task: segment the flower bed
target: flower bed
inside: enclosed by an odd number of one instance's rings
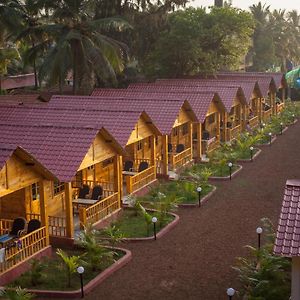
[[[262,152],[262,150],[258,148],[253,148],[253,153],[252,160],[251,159],[251,154],[250,150],[249,153],[245,153],[245,155],[241,155],[238,159],[237,162],[250,162],[254,160],[256,159],[258,155]]]

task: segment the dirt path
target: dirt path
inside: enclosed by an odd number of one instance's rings
[[[262,152],[254,163],[244,164],[244,168],[238,176],[231,182],[218,183],[218,190],[209,201],[200,209],[181,209],[177,212],[181,218],[179,224],[167,236],[155,242],[149,242],[138,244],[128,244],[124,247],[131,249],[133,254],[133,260],[125,267],[106,280],[90,294],[85,298],[89,300],[103,299],[108,300],[142,299],[183,300],[187,299],[210,300],[227,299],[226,292],[227,287],[237,287],[235,271],[231,269],[236,257],[247,253],[242,247],[247,244],[256,244],[257,237],[255,231],[261,217],[268,217],[277,225],[284,187],[287,178],[300,178],[300,121],[276,140],[271,147],[264,147]]]

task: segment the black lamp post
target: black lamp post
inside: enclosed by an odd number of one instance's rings
[[[280,133],[282,136],[283,130],[283,123],[281,121],[280,126]]]
[[[156,240],[157,239],[156,234],[156,223],[158,219],[156,217],[152,217],[153,228],[154,236],[154,240]]]
[[[232,288],[228,288],[227,291],[228,299],[231,300],[232,300],[233,297],[235,293],[235,290]]]
[[[84,294],[83,283],[83,274],[85,270],[83,266],[79,266],[77,269],[77,271],[80,277],[81,289],[81,298],[84,298]]]
[[[202,189],[200,186],[198,188],[197,186],[198,198],[199,207],[201,207],[201,193]]]
[[[230,177],[230,181],[232,178],[232,166],[233,166],[232,162],[229,162],[228,164]]]
[[[254,148],[252,145],[250,148],[250,153],[251,161],[253,161],[253,152]]]
[[[269,144],[271,147],[272,139],[272,133],[270,132],[268,133],[269,137]]]
[[[261,235],[263,231],[264,230],[260,227],[257,227],[256,232],[258,236],[258,247],[259,251],[261,247]]]
[[[293,122],[295,122],[295,114],[292,115],[293,119]]]

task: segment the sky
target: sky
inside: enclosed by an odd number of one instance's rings
[[[277,9],[285,9],[288,11],[295,9],[300,13],[300,1],[298,0],[261,0],[262,4],[267,3],[265,4],[270,5],[270,10]],[[248,9],[250,5],[256,4],[260,1],[258,0],[232,0],[232,3],[234,7],[238,7],[244,9]],[[195,6],[193,7],[200,6],[211,6],[214,4],[214,0],[193,0],[195,1],[191,1],[191,6]]]

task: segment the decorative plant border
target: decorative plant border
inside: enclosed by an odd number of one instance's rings
[[[237,162],[242,163],[252,162],[252,161],[256,159],[258,155],[262,152],[262,150],[258,148],[254,148],[256,151],[252,158],[252,160],[250,159],[238,159]]]
[[[212,176],[208,178],[210,179],[208,180],[218,180],[216,181],[230,180],[230,176]],[[243,166],[241,165],[237,165],[239,164],[235,165],[238,166],[238,169],[234,171],[231,175],[231,177],[232,179],[237,176],[237,175],[243,168]]]
[[[267,142],[267,143],[255,145],[258,147],[263,147],[270,146],[270,142]],[[273,144],[277,138],[277,135],[274,135],[271,140],[271,144]]]
[[[178,207],[183,208],[195,208],[199,207],[199,203],[197,202],[193,203],[180,203],[179,202]],[[213,187],[212,191],[211,191],[201,199],[200,204],[201,202],[201,205],[207,201],[208,201],[208,200],[215,192],[217,188],[216,186],[212,185],[211,186]]]
[[[114,247],[113,249],[125,252],[125,255],[118,260],[109,267],[103,271],[97,276],[86,284],[84,286],[83,291],[84,289],[84,294],[88,294],[90,292],[107,278],[131,261],[132,257],[131,251],[123,248]],[[43,290],[27,289],[25,290],[38,296],[58,298],[81,298],[81,288],[73,291],[53,290]]]
[[[168,214],[173,216],[174,218],[174,220],[173,220],[160,230],[156,235],[156,239],[160,239],[161,238],[171,230],[178,224],[180,218],[177,214],[169,212]],[[127,238],[123,238],[122,240],[128,242],[140,242],[154,240],[155,238],[153,234],[152,236],[146,237]],[[145,209],[148,211],[156,212],[158,210],[150,209]]]

